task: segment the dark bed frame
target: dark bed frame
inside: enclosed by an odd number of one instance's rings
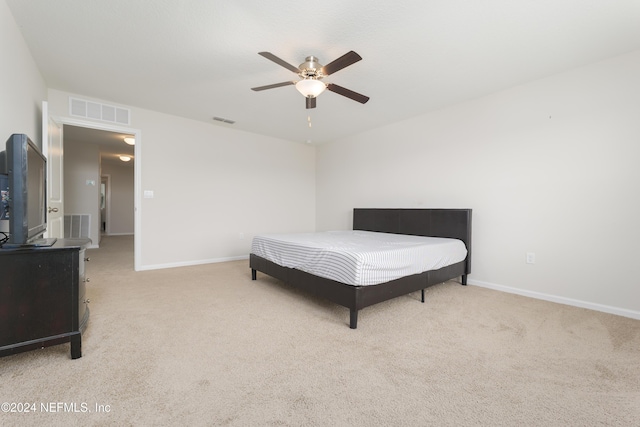
[[[355,286],[320,277],[295,269],[281,266],[254,254],[250,254],[250,267],[252,271],[252,280],[256,280],[256,272],[259,271],[303,290],[325,298],[350,309],[350,328],[357,329],[358,310],[371,305],[420,290],[423,303],[425,296],[424,292],[427,287],[460,277],[462,285],[467,285],[467,277],[471,271],[471,209],[361,209],[355,208],[353,214],[353,230],[360,230],[424,236],[456,238],[464,242],[468,252],[466,260],[437,270],[428,271],[375,285],[363,286]]]

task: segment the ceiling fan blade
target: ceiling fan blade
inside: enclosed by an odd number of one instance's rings
[[[314,97],[306,97],[306,109],[309,109],[316,108],[316,98]]]
[[[281,59],[269,52],[259,52],[259,56],[260,55],[266,58],[287,69],[297,74],[300,72],[299,68],[292,65]]]
[[[251,88],[251,90],[256,91],[260,91],[274,88],[286,86],[295,84],[295,82],[291,81],[286,81],[288,82],[283,82],[274,84],[257,87]]]
[[[340,86],[332,83],[327,84],[327,90],[328,90],[346,97],[358,102],[365,104],[370,98],[361,94],[355,92]]]
[[[323,71],[325,75],[330,75],[358,61],[362,60],[362,57],[354,51],[349,51],[349,52],[340,57],[333,61],[323,67]]]

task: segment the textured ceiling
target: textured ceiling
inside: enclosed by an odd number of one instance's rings
[[[370,129],[640,48],[640,0],[471,0],[363,1],[325,0],[320,2],[247,0],[241,1],[185,0],[6,0],[49,87],[125,105],[135,106],[256,133],[295,141],[320,143]],[[351,50],[358,52],[364,59],[324,79],[371,97],[369,103],[363,105],[328,91],[319,96],[316,109],[306,111],[303,98],[292,85],[256,93],[249,88],[291,80],[296,75],[257,54],[267,50],[297,67],[308,55],[317,56],[323,65]],[[236,121],[232,126],[211,120],[214,115]]]

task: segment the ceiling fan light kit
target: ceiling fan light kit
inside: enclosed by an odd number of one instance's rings
[[[291,85],[295,85],[296,89],[305,97],[305,105],[307,109],[316,108],[316,97],[320,95],[325,89],[364,104],[369,100],[369,97],[360,94],[332,83],[326,84],[319,80],[363,59],[356,52],[351,51],[323,67],[319,62],[317,58],[313,56],[308,56],[303,63],[296,67],[281,59],[269,52],[259,52],[260,55],[297,74],[302,79],[296,82],[290,81],[252,88],[255,91],[259,91]]]
[[[326,88],[325,84],[319,80],[311,78],[307,78],[297,82],[295,85],[296,89],[305,97],[316,97],[322,93]]]

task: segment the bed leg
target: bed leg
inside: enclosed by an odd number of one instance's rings
[[[256,274],[256,270],[254,269],[252,269],[252,280],[256,280],[257,276]]]
[[[425,291],[423,288],[421,291],[421,302],[424,303],[425,301]]]
[[[467,285],[467,276],[466,274],[461,276],[461,284],[465,286]]]
[[[354,309],[350,309],[350,328],[352,329],[356,329],[357,327],[357,323],[358,311]]]

